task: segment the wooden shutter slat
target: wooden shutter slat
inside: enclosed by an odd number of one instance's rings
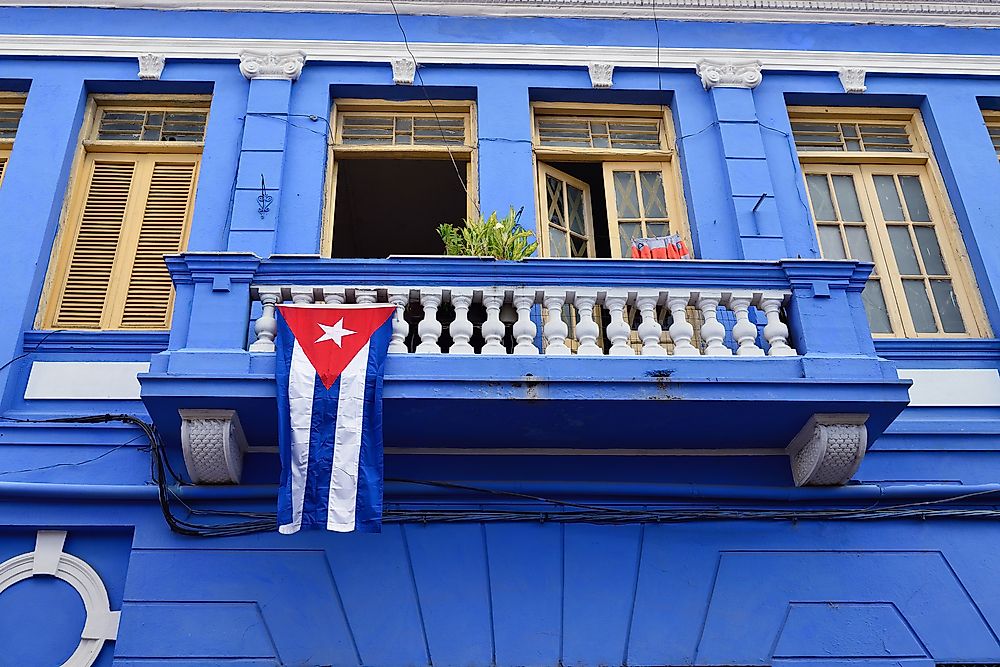
[[[134,174],[136,166],[135,162],[94,162],[80,221],[55,319],[55,326],[63,328],[100,328],[112,272],[124,222]]]
[[[169,324],[172,283],[163,259],[164,255],[177,253],[183,250],[184,238],[189,217],[196,172],[196,163],[157,162],[153,168],[138,238],[138,242],[132,265],[121,324],[121,328],[136,328],[147,329],[166,328]]]

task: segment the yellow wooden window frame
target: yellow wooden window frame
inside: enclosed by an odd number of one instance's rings
[[[854,122],[870,124],[881,120],[905,124],[913,146],[913,152],[875,151],[854,152],[842,151],[810,151],[798,153],[818,242],[821,227],[837,227],[846,256],[853,257],[845,231],[849,227],[865,227],[876,270],[873,277],[883,288],[891,332],[872,334],[876,337],[934,338],[970,338],[990,335],[984,310],[955,218],[949,206],[943,183],[936,167],[918,110],[809,108],[794,107],[789,110],[792,122]],[[902,276],[897,265],[889,234],[890,226],[901,225],[933,227],[966,330],[962,333],[944,332],[933,297],[930,301],[938,332],[918,332],[905,297]],[[850,175],[854,180],[864,223],[817,220],[808,182],[809,175]],[[929,210],[932,223],[886,221],[881,213],[874,178],[882,176],[914,176],[918,178]],[[837,208],[836,192],[830,191]]]
[[[337,99],[332,106],[330,127],[332,131],[328,146],[328,159],[321,240],[321,257],[331,257],[332,253],[338,171],[339,162],[355,159],[437,159],[467,163],[465,170],[466,210],[469,217],[478,216],[478,161],[476,115],[475,102],[446,100],[404,101],[354,99]],[[465,136],[462,145],[426,144],[409,145],[389,144],[346,144],[342,142],[343,119],[344,115],[361,115],[371,117],[416,115],[427,118],[464,118]]]
[[[157,244],[177,245],[177,250],[185,249],[189,235],[203,142],[157,141],[113,141],[96,139],[98,119],[102,111],[124,109],[134,110],[157,109],[208,112],[208,96],[177,96],[167,100],[157,96],[102,96],[89,100],[58,236],[54,245],[47,286],[37,325],[45,329],[64,328],[107,330],[162,330],[170,327],[174,293],[164,269],[152,265],[141,249],[157,253]],[[101,314],[92,322],[81,324],[69,315],[61,316],[61,307],[65,298],[95,172],[132,165],[116,244],[109,260],[103,262],[111,268],[102,300],[99,288],[93,288],[94,306]],[[183,204],[170,203],[170,195],[182,181],[171,180],[171,167],[181,167],[180,174],[190,174]],[[164,215],[174,215],[178,206],[183,206],[183,220],[180,231],[175,229],[165,236],[155,227]],[[168,294],[161,317],[146,309],[158,299],[143,291],[143,285],[146,289],[167,288]],[[163,189],[151,200],[154,172],[158,168]],[[144,237],[144,224],[147,220],[149,233]]]
[[[991,137],[998,159],[1000,159],[1000,111],[984,111],[983,113],[985,122]]]
[[[619,226],[611,171],[629,169],[637,171],[659,170],[662,174],[671,233],[679,234],[691,249],[690,233],[682,191],[678,160],[675,159],[675,135],[669,108],[657,105],[579,104],[536,102],[531,105],[534,167],[536,176],[536,216],[541,256],[551,257],[548,239],[546,195],[542,173],[552,168],[552,162],[578,162],[601,163],[603,171],[612,258],[620,257]],[[638,118],[653,119],[659,122],[661,148],[657,150],[595,147],[557,147],[541,145],[538,120],[551,117],[612,122]],[[594,256],[593,247],[589,255]]]
[[[0,110],[11,111],[23,111],[26,95],[18,93],[4,93],[0,92]],[[2,185],[3,179],[6,172],[6,168],[13,146],[15,139],[14,137],[0,137],[0,185]]]

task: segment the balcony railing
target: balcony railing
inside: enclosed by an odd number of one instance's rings
[[[263,308],[253,327],[257,339],[248,347],[251,352],[273,352],[276,329],[275,309],[278,304],[392,304],[396,307],[389,353],[492,355],[621,356],[739,357],[794,356],[798,353],[789,344],[789,328],[780,315],[791,296],[791,291],[712,290],[629,288],[510,287],[485,285],[454,288],[435,286],[407,287],[383,286],[254,286],[250,292]]]

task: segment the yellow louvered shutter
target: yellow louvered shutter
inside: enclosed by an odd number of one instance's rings
[[[137,165],[135,160],[93,160],[88,158],[88,182],[83,200],[78,206],[78,227],[73,239],[53,325],[59,328],[102,328],[114,266],[121,239]]]
[[[191,211],[199,157],[195,155],[121,154],[87,155],[85,174],[89,175],[85,190],[71,214],[71,220],[78,221],[70,249],[65,255],[62,281],[54,286],[61,291],[50,324],[58,328],[111,329],[164,329],[169,327],[172,286],[162,255],[178,253],[184,249]]]
[[[0,184],[2,184],[3,178],[5,171],[6,166],[9,156],[9,151],[4,151],[0,150]]]
[[[163,260],[164,255],[177,253],[183,250],[194,190],[197,163],[193,161],[182,163],[157,161],[153,165],[129,280],[121,323],[122,328],[156,329],[168,327],[172,294],[172,282]]]

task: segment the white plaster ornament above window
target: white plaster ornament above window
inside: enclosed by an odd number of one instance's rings
[[[853,94],[860,94],[865,92],[867,88],[865,83],[866,75],[866,70],[862,68],[854,68],[847,67],[838,69],[839,78],[845,92]]]
[[[413,59],[403,57],[392,59],[391,64],[394,83],[398,85],[412,85],[414,81],[416,70],[416,63]]]
[[[614,65],[609,63],[590,63],[588,66],[588,72],[590,76],[592,87],[597,88],[610,88],[613,84],[613,77]]]
[[[160,80],[165,64],[166,57],[163,54],[149,53],[138,54],[138,64],[139,66],[138,75],[141,80]]]
[[[716,60],[702,59],[697,62],[696,69],[706,91],[718,87],[729,87],[753,89],[762,82],[762,63],[758,60]]]
[[[282,52],[272,51],[259,51],[245,50],[240,52],[240,71],[248,79],[297,80],[301,74],[302,69],[306,59],[306,54],[299,50]]]

